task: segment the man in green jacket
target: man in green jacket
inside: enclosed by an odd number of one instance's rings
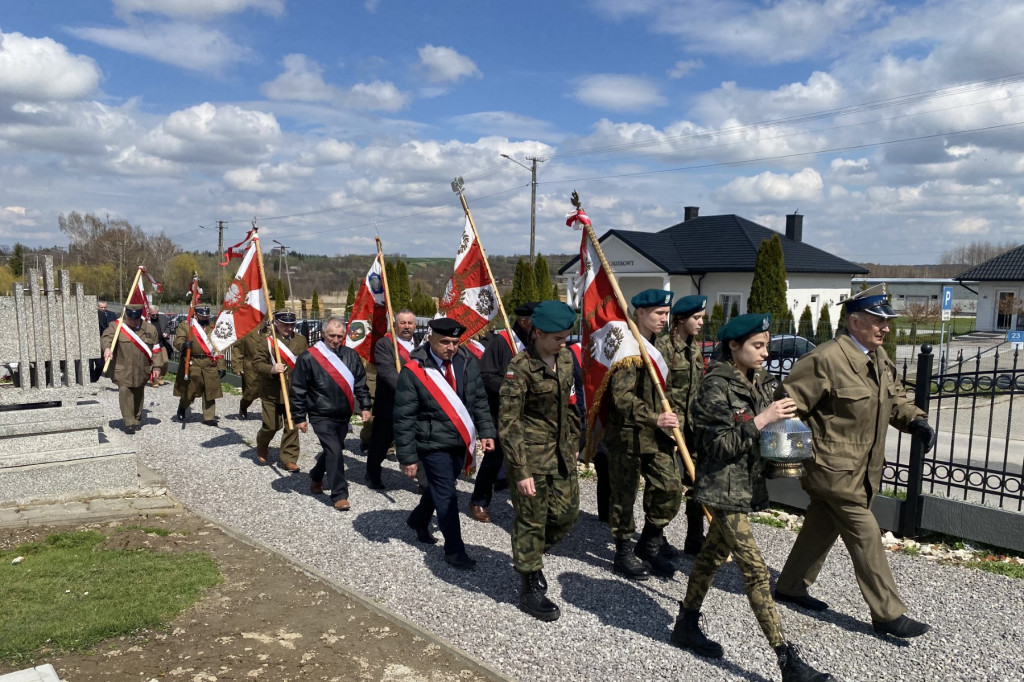
[[[804,524],[776,585],[776,600],[816,611],[826,610],[829,605],[807,594],[836,539],[841,536],[850,553],[860,590],[869,608],[875,632],[905,638],[923,635],[930,626],[907,617],[882,546],[879,526],[869,507],[879,487],[885,462],[885,435],[889,425],[922,438],[927,452],[935,445],[935,434],[924,413],[907,398],[895,366],[881,347],[892,317],[896,317],[888,303],[883,284],[861,292],[846,302],[847,328],[797,361],[782,387],[796,403],[799,417],[810,425],[814,438],[814,459],[806,462],[801,484],[810,497]]]

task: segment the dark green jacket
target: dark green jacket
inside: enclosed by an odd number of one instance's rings
[[[669,368],[669,376],[667,380],[666,395],[673,410],[678,416],[688,447],[693,448],[693,433],[688,417],[690,407],[697,394],[704,372],[704,360],[699,343],[693,336],[684,341],[680,340],[675,334],[669,333],[658,338],[655,345],[662,355]]]
[[[396,455],[402,465],[418,463],[420,453],[460,450],[464,444],[455,426],[419,379],[408,370],[408,362],[399,375],[393,415]],[[451,361],[456,376],[457,392],[474,422],[478,438],[494,438],[495,434],[487,399],[476,359],[461,346]],[[428,343],[410,353],[410,362],[415,361],[428,372],[439,371],[430,351]]]
[[[607,427],[604,432],[605,445],[613,452],[634,456],[659,451],[671,453],[676,444],[671,432],[657,427],[657,420],[662,411],[662,404],[659,400],[657,390],[647,370],[640,361],[640,356],[634,356],[635,364],[619,364],[612,372],[606,390],[607,399],[610,405]]]
[[[506,459],[508,479],[516,482],[538,475],[560,475],[565,478],[575,473],[581,424],[580,414],[575,405],[575,385],[572,352],[563,348],[556,358],[557,374],[538,358],[533,349],[518,353],[508,364],[500,390],[498,428],[498,433]]]
[[[765,465],[760,456],[760,433],[754,424],[754,417],[770,405],[778,380],[760,367],[755,371],[751,383],[732,365],[726,362],[713,362],[708,369],[690,411],[697,447],[701,455],[697,462],[696,500],[706,506],[726,511],[746,513],[766,508],[769,500],[765,477]]]

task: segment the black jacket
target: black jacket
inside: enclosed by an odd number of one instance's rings
[[[399,373],[395,366],[393,341],[388,335],[377,340],[374,349],[374,363],[377,369],[375,395],[373,402],[373,413],[375,417],[380,416],[390,419],[393,409]],[[405,364],[405,360],[400,360],[401,364]]]
[[[399,376],[393,415],[396,453],[401,465],[417,463],[420,453],[439,451],[456,451],[465,446],[455,426],[419,379],[405,366]],[[457,393],[475,423],[478,438],[495,438],[495,432],[476,360],[468,351],[460,347],[452,360],[452,368],[456,377]],[[411,359],[417,361],[427,372],[440,370],[434,361],[428,344],[411,352]]]
[[[499,397],[506,370],[512,359],[519,351],[513,351],[505,337],[496,331],[490,338],[487,347],[479,361],[480,374],[486,391],[492,417],[496,418],[499,410]],[[527,344],[527,332],[517,323],[512,327],[515,334],[523,344]]]
[[[347,398],[340,388],[307,350],[298,357],[291,377],[290,398],[294,423],[306,422],[311,418],[331,419],[339,421],[347,421],[353,416]],[[366,377],[361,358],[351,349],[341,345],[336,353],[352,374],[355,381],[353,392],[356,403],[362,411],[370,409],[370,397],[366,382]]]

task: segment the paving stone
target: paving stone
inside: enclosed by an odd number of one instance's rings
[[[0,675],[0,682],[62,682],[55,670],[50,663],[33,668]]]
[[[128,501],[131,508],[138,510],[159,510],[177,508],[178,505],[171,499],[167,497],[156,497],[148,498],[129,498]]]

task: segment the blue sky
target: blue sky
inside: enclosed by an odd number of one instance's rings
[[[125,219],[149,232],[165,232],[186,248],[215,248],[216,232],[198,229],[226,219],[228,244],[240,239],[254,215],[264,235],[306,253],[371,253],[376,230],[389,252],[451,257],[461,233],[461,209],[448,184],[456,174],[466,178],[466,195],[488,253],[521,254],[529,251],[530,175],[499,155],[546,158],[538,167],[537,245],[540,252],[570,252],[579,238],[563,226],[572,189],[578,189],[597,229],[659,230],[682,220],[684,205],[698,205],[702,215],[734,213],[781,230],[787,213],[803,213],[805,241],[854,261],[929,263],[959,243],[1023,243],[1024,149],[1024,5],[1017,1],[745,0],[578,0],[566,2],[230,0],[3,1],[0,16],[0,244],[67,244],[57,228],[58,214],[75,210]]]

